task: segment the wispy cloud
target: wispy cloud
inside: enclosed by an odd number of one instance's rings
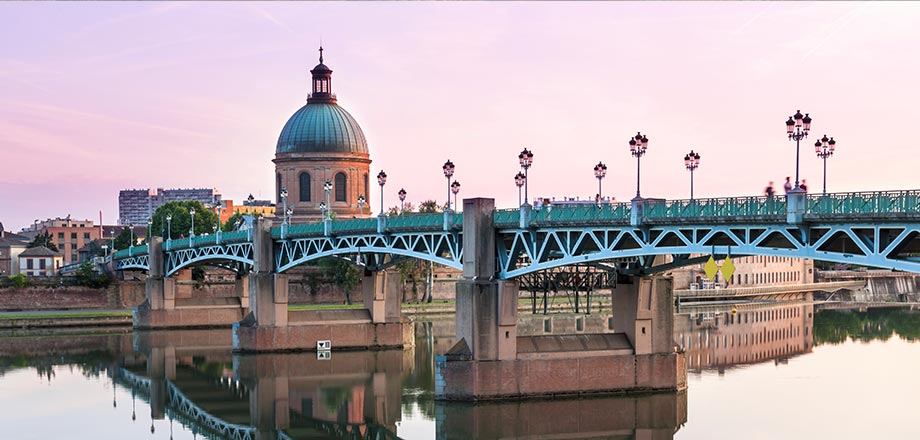
[[[295,32],[285,23],[278,19],[272,14],[255,3],[247,2],[243,2],[245,3],[240,3],[243,7],[255,13],[274,25],[283,30],[291,34],[295,34]]]

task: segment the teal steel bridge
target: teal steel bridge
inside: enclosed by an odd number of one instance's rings
[[[536,210],[525,204],[519,209],[496,209],[493,215],[498,272],[496,278],[509,279],[534,272],[572,264],[615,264],[620,272],[649,273],[702,261],[692,255],[759,255],[811,259],[920,273],[920,190],[843,193],[820,195],[791,194],[777,197],[739,197],[686,200],[640,199],[625,203],[562,203]],[[379,270],[407,258],[418,258],[461,270],[462,264],[463,213],[446,213],[396,215],[277,226],[271,229],[276,269],[280,273],[322,257],[344,258],[372,270]],[[248,271],[254,259],[251,231],[239,231],[164,242],[166,276],[195,265],[219,266],[242,273]],[[115,252],[113,257],[116,270],[150,269],[146,245]],[[666,265],[652,266],[655,255],[672,255],[674,261]]]

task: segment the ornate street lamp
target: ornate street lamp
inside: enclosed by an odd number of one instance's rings
[[[817,156],[823,160],[824,177],[823,182],[823,189],[822,194],[826,195],[827,159],[834,154],[836,142],[833,137],[829,138],[825,134],[820,140],[815,143],[815,149]]]
[[[407,194],[407,193],[404,188],[398,192],[398,196],[401,204],[401,208],[400,212],[403,213],[405,209],[405,204],[404,202],[406,198]]]
[[[251,206],[253,204],[255,199],[253,195],[252,196],[251,192],[247,198],[247,200]]]
[[[807,112],[804,117],[798,109],[797,112],[786,121],[787,135],[790,140],[796,140],[796,172],[795,185],[793,191],[797,192],[801,192],[799,177],[799,153],[800,141],[808,136],[812,120]]]
[[[284,214],[287,210],[286,200],[288,196],[288,191],[283,186],[280,193],[283,205],[282,214],[282,229],[284,229],[284,225],[286,224],[286,219],[284,218]]]
[[[171,242],[171,223],[172,217],[171,213],[166,214],[167,228],[167,250],[169,250]]]
[[[522,204],[522,188],[525,184],[526,180],[526,176],[522,172],[518,172],[514,177],[515,183],[518,188],[519,192],[519,206],[523,205]]]
[[[326,217],[326,211],[328,207],[328,206],[325,201],[321,201],[319,205],[320,211],[321,209],[322,218],[325,219]],[[286,213],[285,216],[286,218]]]
[[[151,239],[152,231],[152,226],[153,222],[151,217],[147,219],[147,224],[146,239],[148,243],[148,248],[149,250],[150,237]]]
[[[285,215],[286,214],[288,220],[288,224],[289,226],[291,222],[291,218],[293,214],[293,210],[294,209],[290,208],[286,211]]]
[[[694,199],[694,182],[693,178],[694,172],[698,167],[700,162],[700,155],[692,150],[684,157],[684,161],[686,169],[690,171],[690,200],[693,201]]]
[[[217,214],[218,216],[216,228],[215,227],[216,243],[219,244],[220,242],[220,235],[222,227],[221,228],[222,220],[221,216],[222,212],[222,206],[218,204],[217,209]]]
[[[450,211],[451,204],[450,202],[451,188],[450,190],[451,181],[451,177],[453,176],[455,168],[454,164],[449,160],[447,160],[442,167],[443,173],[447,180],[447,203],[445,211]]]
[[[599,161],[597,165],[595,165],[594,170],[594,174],[598,181],[598,195],[601,200],[603,198],[602,191],[602,180],[606,175],[607,167],[604,163]]]
[[[378,183],[380,187],[381,201],[380,216],[384,216],[384,194],[383,189],[386,182],[387,176],[385,172],[382,169],[377,176]]]
[[[631,155],[637,158],[637,188],[636,199],[641,199],[640,190],[640,167],[641,157],[646,153],[648,142],[647,136],[641,134],[641,132],[637,132],[636,136],[630,139],[629,143]]]
[[[194,220],[195,210],[194,208],[190,208],[189,210],[191,218],[191,222],[189,244],[190,248],[194,244],[193,242],[195,237],[194,226]]]
[[[328,209],[326,212],[326,216],[324,216],[324,219],[328,219],[331,218],[331,207],[330,194],[334,184],[329,180],[324,181],[324,188],[326,203]]]
[[[366,203],[366,198],[363,194],[358,196],[358,204],[360,212],[360,215],[363,216],[363,208]]]
[[[459,193],[461,185],[458,181],[454,181],[451,186],[451,191],[454,195],[454,205],[456,208],[457,204],[457,194]]]
[[[130,223],[129,227],[130,235],[129,250],[129,254],[130,256],[134,243],[134,234],[133,236],[134,225]]]
[[[524,204],[528,204],[528,185],[529,187],[528,171],[532,164],[533,160],[533,153],[525,147],[523,151],[518,155],[520,165],[524,171]]]

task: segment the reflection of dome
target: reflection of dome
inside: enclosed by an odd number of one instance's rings
[[[368,154],[368,149],[365,137],[359,125],[349,113],[333,102],[310,102],[298,110],[287,122],[283,128],[276,147],[276,153],[323,153],[323,152]]]

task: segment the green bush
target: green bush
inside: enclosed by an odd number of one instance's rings
[[[7,276],[11,285],[16,288],[22,288],[30,286],[29,280],[24,276],[26,275],[19,273],[21,274]]]

